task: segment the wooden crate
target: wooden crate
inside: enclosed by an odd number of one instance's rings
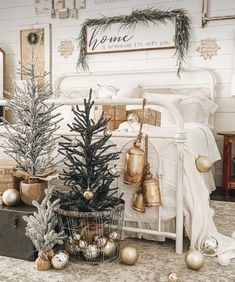
[[[161,124],[161,112],[159,112],[153,109],[149,108],[145,108],[144,111],[143,117],[143,121],[142,120],[142,109],[136,109],[128,110],[126,114],[127,118],[129,114],[134,113],[138,116],[138,118],[139,122],[143,122],[143,123],[143,124],[147,124],[156,126],[160,126]]]
[[[107,128],[112,131],[113,130],[117,129],[122,122],[126,121],[126,106],[124,105],[116,105],[118,106],[110,105],[103,105],[99,106],[95,106],[94,119],[97,121],[103,111],[106,118],[111,118],[109,122],[108,123]]]
[[[18,189],[18,183],[17,179],[13,176],[11,170],[15,167],[16,163],[14,161],[10,160],[0,160],[0,195],[2,195],[5,191],[6,190],[12,188]]]

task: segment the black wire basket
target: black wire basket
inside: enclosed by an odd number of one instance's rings
[[[104,262],[108,262],[117,260],[119,256],[119,252],[124,215],[124,200],[123,203],[109,210],[92,212],[84,212],[70,211],[61,209],[57,210],[59,228],[67,234],[68,238],[65,244],[65,249],[69,254],[72,260],[90,264],[98,264]]]

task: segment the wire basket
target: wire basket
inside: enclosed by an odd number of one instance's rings
[[[109,210],[92,212],[79,212],[60,209],[57,212],[59,227],[62,230],[67,234],[68,238],[67,242],[65,244],[65,250],[69,253],[72,260],[90,264],[95,264],[117,260],[119,256],[120,243],[121,239],[121,235],[124,217],[124,200],[123,203]]]

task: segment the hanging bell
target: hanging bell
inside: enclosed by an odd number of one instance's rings
[[[153,207],[160,206],[161,204],[161,197],[160,193],[159,180],[155,178],[152,177],[152,175],[149,170],[149,163],[148,166],[148,171],[146,175],[145,179],[143,182],[143,195],[144,203],[146,207]]]
[[[142,191],[138,190],[140,191],[135,192],[133,196],[133,199],[132,208],[137,211],[144,213],[145,211],[145,207],[144,202],[143,195]]]
[[[195,160],[196,166],[199,172],[206,173],[211,170],[213,165],[210,159],[208,158],[210,157],[204,156],[200,156]]]
[[[146,135],[145,140],[146,161],[145,166],[145,177],[143,183],[143,195],[144,203],[146,207],[153,207],[160,206],[161,204],[161,198],[160,191],[159,180],[153,177],[152,173],[150,171],[150,165],[148,162],[148,135]]]
[[[124,183],[131,185],[136,184],[140,184],[142,181],[144,172],[145,162],[145,151],[140,148],[141,144],[139,140],[137,140],[136,142],[135,140],[133,147],[128,150],[126,154],[126,157],[124,169]]]

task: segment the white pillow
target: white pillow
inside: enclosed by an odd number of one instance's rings
[[[118,90],[118,89],[110,85],[98,85],[98,87],[96,93],[96,97],[100,99],[110,99],[112,98],[117,94]]]
[[[143,96],[143,92],[142,87],[141,87],[137,85],[138,86],[124,86],[120,88],[117,92],[115,96],[115,98],[142,98]]]
[[[213,101],[205,97],[198,97],[192,96],[194,97],[187,97],[183,98],[180,104],[180,111],[184,122],[195,122],[203,124],[208,126],[209,125],[210,117],[211,114],[214,114],[218,107]]]
[[[155,99],[160,102],[174,107],[176,110],[180,111],[180,103],[182,99],[183,98],[179,95],[169,94],[157,94],[152,92],[150,93],[149,94],[148,92],[144,94],[144,98],[149,99]],[[158,111],[161,112],[161,126],[168,126],[176,123],[173,117],[167,108],[157,105],[148,105],[148,107]]]

